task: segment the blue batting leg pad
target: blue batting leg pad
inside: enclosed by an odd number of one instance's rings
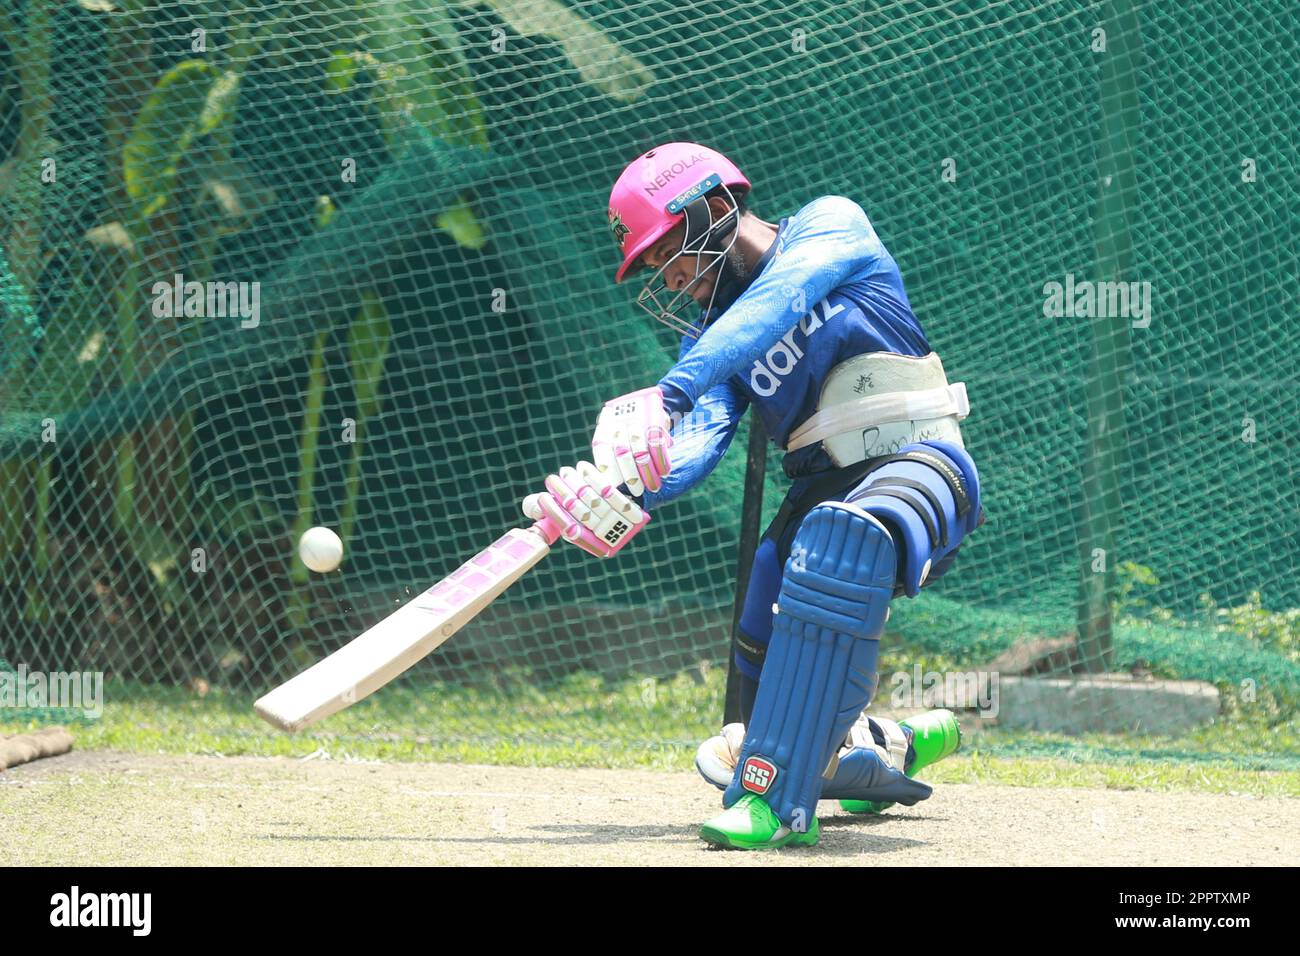
[[[868,474],[845,499],[877,518],[888,527],[898,548],[899,586],[909,597],[916,595],[933,570],[952,554],[979,521],[979,479],[968,454],[958,446],[938,441],[909,444]]]
[[[896,578],[895,548],[887,527],[851,503],[827,502],[813,508],[799,526],[785,570],[766,659],[738,767],[722,802],[729,807],[745,793],[760,794],[782,822],[793,829],[810,826],[827,767],[876,689],[878,647]]]
[[[908,778],[902,770],[891,767],[885,758],[875,750],[862,747],[856,747],[842,754],[833,777],[823,785],[821,799],[876,801],[897,803],[910,807],[932,795],[932,787],[920,781]]]

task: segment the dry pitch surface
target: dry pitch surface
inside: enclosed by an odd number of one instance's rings
[[[868,819],[845,816],[832,803],[822,803],[822,845],[767,854],[707,850],[695,835],[695,826],[718,811],[718,794],[693,774],[614,770],[575,770],[433,764],[388,764],[258,758],[174,757],[78,751],[0,773],[0,814],[8,837],[0,842],[0,865],[297,865],[685,865],[689,866],[1050,864],[1055,865],[1286,865],[1300,858],[1300,800],[1211,794],[943,784],[927,802]]]

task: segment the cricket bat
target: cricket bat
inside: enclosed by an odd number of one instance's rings
[[[381,688],[440,646],[541,560],[559,537],[558,527],[541,520],[531,528],[513,528],[445,578],[341,648],[254,702],[255,713],[276,727],[289,732],[300,730],[353,704]]]

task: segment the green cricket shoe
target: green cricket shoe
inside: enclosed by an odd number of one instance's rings
[[[898,725],[913,730],[912,743],[915,756],[910,766],[905,769],[905,775],[911,779],[922,769],[952,754],[960,747],[961,731],[955,715],[947,708],[931,711],[900,721]],[[863,814],[877,814],[893,806],[892,802],[852,800],[840,800],[840,807],[847,812]]]
[[[814,815],[806,832],[799,832],[785,826],[762,798],[754,794],[745,794],[730,808],[701,826],[700,835],[706,842],[727,849],[750,850],[773,849],[786,846],[810,846],[818,843],[820,831],[819,823]]]

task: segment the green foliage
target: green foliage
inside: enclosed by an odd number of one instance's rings
[[[1264,647],[1273,649],[1295,662],[1300,662],[1300,608],[1275,611],[1263,607],[1260,591],[1253,591],[1244,603],[1228,607],[1219,607],[1208,593],[1200,596],[1201,608],[1215,630],[1222,633],[1245,637]]]
[[[1115,570],[1117,581],[1115,600],[1117,609],[1123,612],[1132,612],[1140,610],[1155,610],[1145,595],[1144,589],[1160,585],[1160,580],[1151,568],[1129,561],[1117,563]]]
[[[1184,624],[1188,626],[1208,626],[1213,632],[1247,639],[1261,647],[1277,652],[1293,662],[1300,662],[1300,608],[1273,610],[1264,607],[1261,591],[1252,591],[1242,603],[1225,607],[1220,607],[1209,593],[1202,593],[1198,598],[1199,614],[1195,620],[1181,621],[1175,610],[1155,605],[1148,595],[1163,582],[1151,567],[1125,561],[1116,566],[1118,584],[1115,604],[1122,616],[1170,624]]]
[[[346,89],[357,77],[358,67],[369,66],[377,83],[375,93],[382,98],[387,124],[411,122],[450,143],[487,148],[487,127],[460,40],[439,2],[432,13],[413,0],[380,0],[368,5],[367,51],[334,51],[329,64],[329,83],[333,89]]]
[[[161,77],[142,107],[124,146],[122,158],[125,184],[129,195],[135,201],[137,218],[144,220],[158,213],[168,202],[174,191],[181,161],[200,137],[215,130],[232,116],[238,94],[239,75],[221,71],[202,60],[187,60],[178,64]]]
[[[437,216],[435,222],[438,227],[448,233],[462,247],[475,251],[482,250],[487,242],[486,229],[475,213],[468,201],[463,199]]]
[[[544,36],[558,42],[583,80],[613,99],[629,103],[642,97],[655,80],[654,72],[641,60],[624,49],[605,32],[559,0],[457,0],[463,6],[487,5],[514,30],[524,37]]]

